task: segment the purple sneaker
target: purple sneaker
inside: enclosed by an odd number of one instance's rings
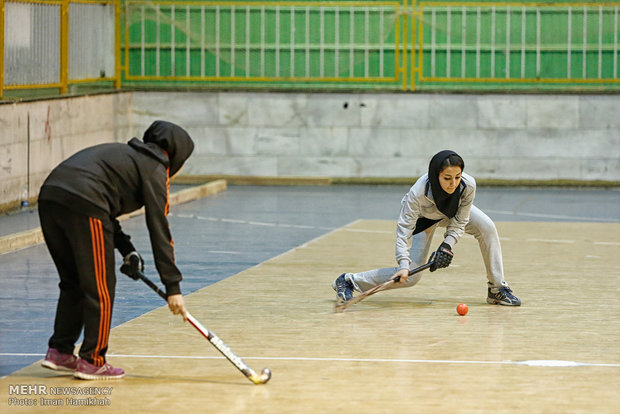
[[[77,355],[60,353],[57,349],[49,348],[45,358],[41,365],[46,368],[54,370],[75,371],[77,367],[79,358]]]
[[[114,367],[107,363],[99,367],[94,365],[83,359],[79,359],[76,370],[74,373],[74,377],[87,380],[109,380],[122,378],[125,374],[124,370]]]

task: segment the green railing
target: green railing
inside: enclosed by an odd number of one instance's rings
[[[251,85],[320,85],[330,88],[343,84],[350,85],[395,85],[400,79],[399,54],[403,50],[400,40],[401,4],[394,2],[149,2],[129,0],[125,8],[125,80],[135,84],[146,81],[150,86],[160,81],[187,81],[197,83]]]
[[[49,88],[65,93],[70,85],[107,83],[114,88],[237,88],[350,90],[485,91],[523,90],[527,91],[620,92],[618,44],[620,40],[620,2],[550,2],[398,1],[199,1],[75,0],[0,0],[0,56],[0,92]]]
[[[620,91],[618,73],[619,3],[550,2],[546,3],[448,1],[444,2],[385,2],[381,1],[295,2],[146,2],[128,0],[125,9],[125,80],[134,86],[179,85],[179,81],[204,86],[294,88],[357,88],[420,90],[462,90],[466,91],[520,89],[525,90]]]
[[[418,51],[416,72],[412,74],[419,89],[430,88],[476,89],[537,88],[549,88],[577,89],[588,87],[594,89],[620,90],[618,83],[619,3],[569,3],[545,4],[497,2],[493,3],[420,2],[418,11],[419,23],[416,45]]]

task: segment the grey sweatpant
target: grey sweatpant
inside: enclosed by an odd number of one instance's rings
[[[472,205],[469,222],[465,228],[465,233],[472,235],[477,239],[481,251],[487,274],[488,286],[498,288],[504,286],[508,286],[504,279],[501,247],[498,234],[494,223],[486,214],[476,207]],[[429,255],[430,243],[437,227],[446,227],[450,219],[446,218],[424,231],[417,234],[412,237],[410,252],[411,263],[412,269],[426,262]],[[357,273],[346,273],[345,278],[351,281],[358,291],[365,291],[390,279],[399,269],[398,266],[378,269]],[[423,271],[409,277],[407,283],[391,285],[390,289],[414,286],[421,279]]]

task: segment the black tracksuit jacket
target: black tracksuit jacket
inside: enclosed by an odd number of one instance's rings
[[[110,143],[97,145],[80,151],[63,162],[52,171],[41,188],[39,199],[60,204],[75,212],[92,217],[111,220],[114,224],[114,245],[124,257],[134,249],[129,236],[123,233],[116,217],[145,206],[145,216],[156,266],[168,295],[181,293],[180,289],[181,273],[175,263],[173,243],[167,219],[169,208],[169,180],[182,166],[193,150],[194,144],[187,132],[177,125],[164,121],[156,121],[146,130],[142,141],[134,137],[127,143]]]

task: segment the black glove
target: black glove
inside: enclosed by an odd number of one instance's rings
[[[432,272],[440,268],[444,268],[449,266],[452,260],[453,256],[450,245],[444,242],[439,247],[437,251],[433,253],[432,258],[434,261],[429,270]]]
[[[139,272],[144,272],[144,262],[142,258],[138,252],[134,251],[126,255],[123,260],[123,264],[120,269],[120,271],[135,280],[139,280]]]

